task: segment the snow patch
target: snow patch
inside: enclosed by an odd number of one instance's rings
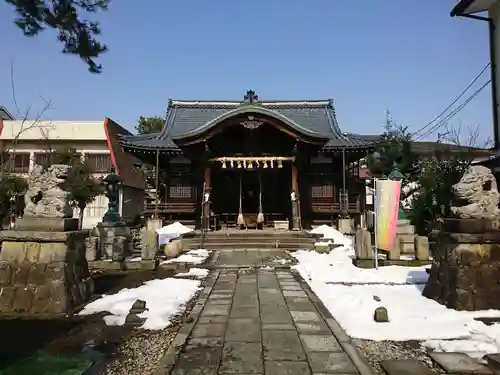
[[[487,325],[474,319],[478,317],[500,317],[500,311],[496,310],[469,312],[449,309],[435,301],[422,296],[422,291],[429,276],[426,271],[426,267],[385,266],[378,269],[363,269],[355,267],[352,263],[354,252],[351,239],[347,237],[340,238],[334,228],[328,229],[324,226],[314,229],[315,233],[327,233],[326,237],[334,237],[334,243],[346,243],[327,254],[308,251],[298,251],[292,254],[299,262],[293,268],[299,272],[334,317],[350,336],[361,339],[401,341],[416,340],[421,341],[423,345],[436,351],[455,352],[463,352],[472,357],[481,357],[485,354],[500,352],[500,324]],[[378,323],[373,320],[374,310],[381,306],[387,308],[390,321],[386,323]]]
[[[146,302],[147,311],[137,316],[147,319],[141,328],[151,330],[160,330],[170,325],[170,319],[175,315],[182,312],[185,308],[186,303],[201,289],[199,280],[194,280],[167,278],[165,279],[156,279],[148,281],[139,287],[130,289],[126,288],[115,294],[109,295],[104,295],[99,299],[86,305],[79,315],[88,315],[106,312],[111,314],[104,317],[105,325],[123,325],[131,307],[136,300],[142,300]]]
[[[181,273],[177,273],[174,277],[195,277],[199,279],[203,279],[204,278],[208,275],[209,271],[208,269],[200,268],[190,268],[188,272]]]
[[[194,250],[190,250],[176,258],[169,259],[161,262],[160,265],[165,264],[178,263],[182,263],[201,264],[207,259],[211,252],[211,251],[203,249],[198,249]]]

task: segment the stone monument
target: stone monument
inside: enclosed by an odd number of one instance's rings
[[[69,167],[65,165],[53,165],[46,169],[37,166],[33,174],[28,181],[28,189],[25,195],[26,205],[23,218],[17,221],[15,230],[2,231],[1,235],[3,240],[0,255],[0,314],[19,316],[70,316],[92,298],[93,286],[85,256],[85,239],[88,231],[78,231],[78,219],[72,218],[73,211],[66,201],[68,193],[63,190],[62,184],[66,178]]]
[[[424,290],[423,295],[451,308],[471,311],[491,309],[500,309],[500,211],[498,207],[500,196],[495,178],[490,170],[483,166],[472,166],[466,172],[458,183],[453,186],[454,195],[463,205],[456,205],[451,207],[451,212],[456,217],[443,220],[440,230],[435,230],[432,234],[436,242],[434,258],[429,278]]]

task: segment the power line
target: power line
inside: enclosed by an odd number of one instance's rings
[[[456,103],[462,98],[462,97],[474,84],[482,75],[490,65],[490,63],[489,62],[473,80],[451,104],[436,117],[420,129],[413,133],[412,136],[416,136],[423,131],[432,125]]]
[[[457,107],[444,118],[434,125],[426,132],[417,137],[415,140],[419,140],[431,134],[447,123],[447,122],[457,114],[473,100],[490,82],[491,84],[491,79],[486,82],[461,104]]]

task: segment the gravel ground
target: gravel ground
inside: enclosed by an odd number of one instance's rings
[[[133,374],[150,375],[155,373],[161,359],[184,321],[190,319],[189,314],[204,286],[205,282],[202,281],[200,290],[188,303],[186,309],[183,313],[172,318],[172,325],[160,331],[148,331],[140,329],[134,329],[132,333],[123,341],[117,349],[117,354],[108,362],[104,371],[100,375],[128,375]]]
[[[385,360],[392,360],[415,359],[428,367],[437,374],[441,373],[442,371],[439,366],[435,365],[426,353],[426,349],[421,347],[420,343],[416,341],[397,342],[391,341],[376,341],[356,339],[352,339],[353,342],[374,369],[377,374],[386,375],[386,373],[379,364],[380,361]]]

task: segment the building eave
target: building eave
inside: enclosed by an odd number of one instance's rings
[[[451,17],[473,14],[485,11],[487,11],[496,0],[460,0],[455,6],[450,13]]]

